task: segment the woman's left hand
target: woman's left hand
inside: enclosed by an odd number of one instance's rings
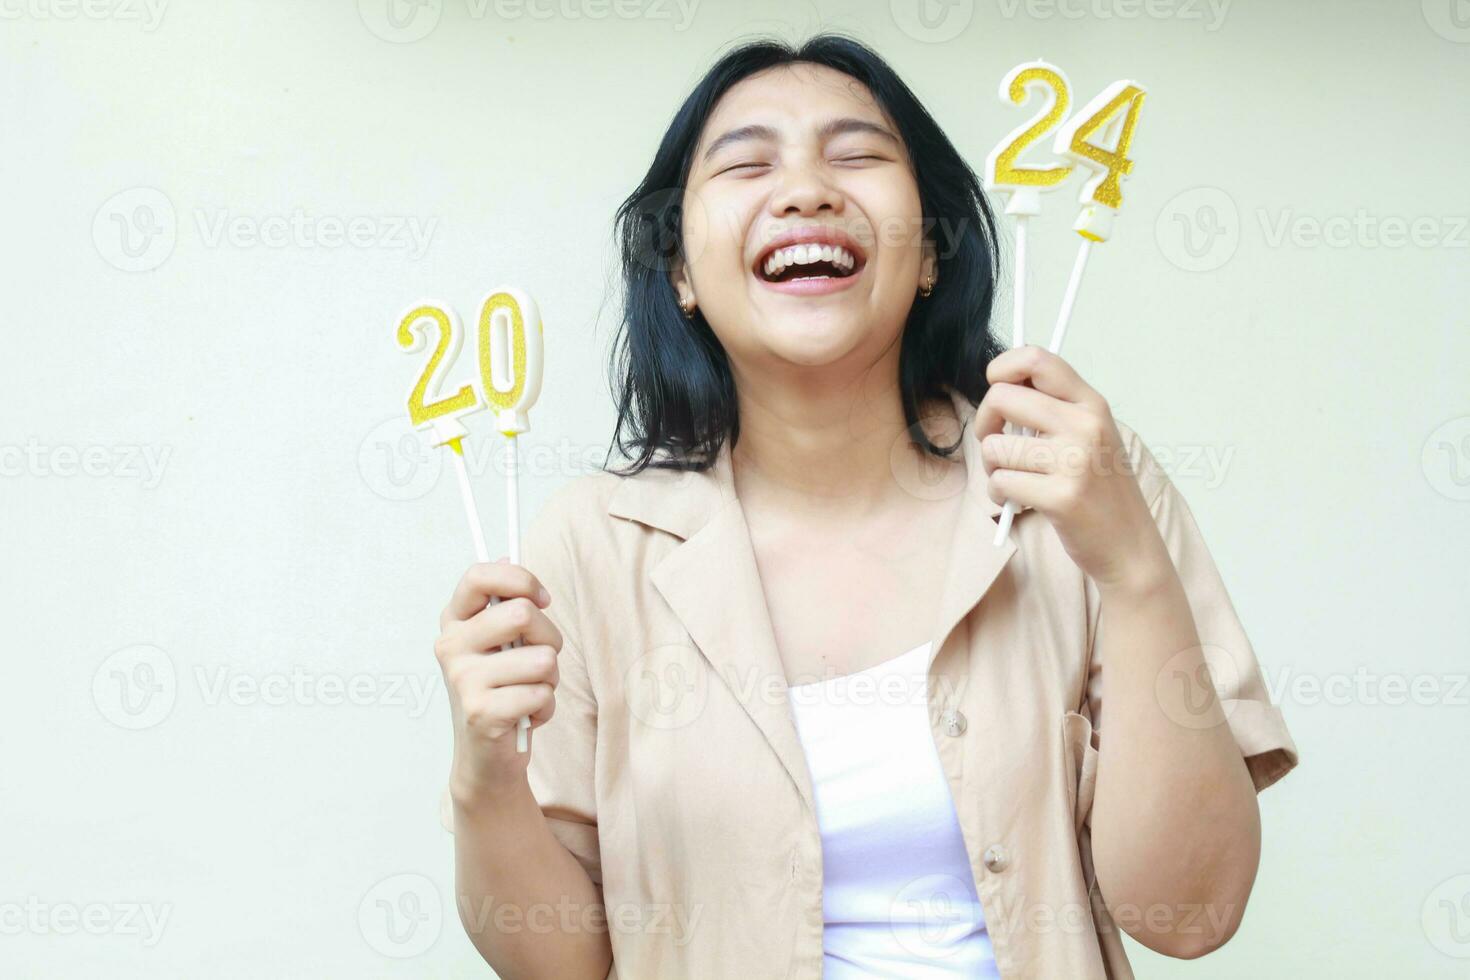
[[[1036,509],[1048,518],[1074,562],[1102,588],[1147,588],[1173,567],[1141,491],[1107,401],[1062,358],[1038,346],[1027,345],[1004,352],[990,362],[986,377],[991,386],[976,410],[973,437],[979,439],[991,499],[999,503],[1009,499]],[[1014,435],[1003,432],[1007,420],[1015,427]],[[1022,436],[1023,425],[1039,434]]]

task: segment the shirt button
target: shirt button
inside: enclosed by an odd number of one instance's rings
[[[984,852],[983,859],[986,868],[993,872],[1002,872],[1009,866],[1009,859],[1007,851],[1004,846],[997,844],[991,846]]]
[[[941,720],[945,731],[949,736],[956,737],[964,733],[967,726],[966,718],[959,709],[949,709],[943,715]]]

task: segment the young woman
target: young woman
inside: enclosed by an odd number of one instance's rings
[[[1118,930],[1165,954],[1190,958],[1214,950],[1238,928],[1258,865],[1260,826],[1255,794],[1296,765],[1295,749],[1189,510],[1152,455],[1068,363],[1033,346],[1004,352],[988,331],[998,264],[993,219],[974,174],[912,93],[876,54],[849,39],[823,35],[799,47],[752,43],[719,60],[679,109],[643,182],[618,214],[626,300],[619,356],[617,444],[632,464],[574,480],[554,494],[527,534],[527,568],[500,562],[470,568],[444,611],[436,651],[452,695],[455,747],[445,818],[456,834],[459,913],[474,943],[502,978],[1130,977]],[[992,544],[1001,500],[1023,504],[1007,544]],[[516,718],[529,712],[536,727],[530,756],[515,752]]]

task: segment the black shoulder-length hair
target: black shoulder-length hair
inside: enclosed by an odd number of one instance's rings
[[[902,333],[899,369],[904,412],[913,441],[934,456],[950,457],[960,445],[936,446],[918,423],[920,405],[932,398],[947,398],[946,385],[977,405],[988,387],[984,377],[989,361],[1003,349],[989,331],[999,261],[994,218],[978,178],[911,90],[876,52],[855,39],[826,32],[796,47],[776,39],[754,39],[729,52],[710,68],[675,114],[640,185],[619,207],[614,224],[624,291],[622,319],[614,343],[611,383],[619,406],[613,446],[633,463],[619,475],[630,476],[648,467],[701,471],[711,465],[726,437],[733,446],[740,433],[736,392],[726,353],[700,311],[685,319],[668,274],[682,257],[682,195],[702,129],[721,96],[739,81],[769,68],[807,63],[833,68],[863,83],[897,126],[915,172],[926,234],[934,244],[938,260],[936,284],[930,297],[915,301]]]

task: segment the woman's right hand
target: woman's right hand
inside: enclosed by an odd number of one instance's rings
[[[539,581],[526,569],[503,558],[496,562],[475,564],[463,575],[440,619],[441,632],[434,646],[449,696],[454,732],[454,747],[450,783],[451,795],[462,805],[492,798],[524,781],[530,754],[516,752],[516,731],[519,718],[529,714],[533,730],[552,718],[562,636],[543,611],[551,598]],[[501,646],[518,639],[525,645],[502,651]]]

